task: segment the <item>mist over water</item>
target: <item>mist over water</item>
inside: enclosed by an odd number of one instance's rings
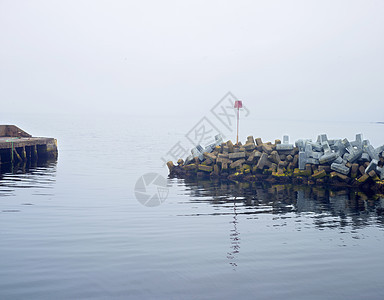
[[[223,181],[195,181],[167,178],[168,171],[160,158],[178,141],[185,139],[185,134],[199,121],[193,118],[135,117],[103,115],[83,116],[48,115],[39,118],[13,115],[14,123],[34,135],[52,136],[58,139],[59,157],[57,162],[2,174],[0,180],[0,299],[50,299],[54,298],[95,299],[113,298],[118,299],[234,299],[279,299],[283,298],[306,299],[342,298],[355,299],[381,299],[384,295],[381,285],[381,276],[384,265],[381,252],[384,244],[383,233],[383,216],[384,200],[381,195],[368,195],[358,191],[275,185],[237,184]],[[327,133],[330,138],[347,137],[351,140],[360,132],[376,146],[380,145],[382,125],[369,123],[356,124],[339,122],[331,123],[291,121],[267,120],[261,121],[251,115],[241,120],[241,141],[251,134],[266,141],[290,134],[292,142],[296,136],[316,138],[318,133]],[[134,189],[138,179],[149,171],[165,176],[168,193],[164,203],[155,207],[145,207],[136,199]]]

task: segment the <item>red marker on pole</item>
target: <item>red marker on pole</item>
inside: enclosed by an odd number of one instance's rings
[[[237,137],[236,144],[238,144],[238,140],[239,128],[239,109],[242,108],[242,101],[235,101],[234,109],[235,108],[237,108]]]

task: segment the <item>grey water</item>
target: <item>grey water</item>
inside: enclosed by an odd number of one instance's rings
[[[244,184],[225,182],[196,181],[167,178],[168,171],[160,158],[194,126],[198,119],[139,116],[13,115],[3,119],[3,123],[13,123],[35,136],[50,136],[58,139],[59,157],[57,161],[26,170],[17,169],[0,175],[0,299],[361,299],[384,299],[383,277],[384,273],[384,197],[348,190],[327,190],[317,187]],[[252,134],[267,141],[289,134],[292,141],[298,138],[316,138],[317,134],[328,133],[329,138],[346,137],[353,141],[354,134],[363,133],[376,147],[383,143],[383,124],[372,123],[277,120],[260,120],[250,118],[241,122],[241,140]],[[167,194],[162,204],[154,207],[143,206],[137,198],[134,189],[139,177],[150,172],[166,177]]]

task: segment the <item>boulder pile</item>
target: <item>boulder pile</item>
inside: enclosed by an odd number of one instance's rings
[[[374,148],[368,140],[363,140],[362,135],[357,133],[355,140],[350,142],[346,139],[328,139],[326,134],[320,134],[316,141],[305,139],[297,140],[294,144],[290,144],[288,135],[283,137],[283,141],[277,139],[273,142],[263,142],[261,138],[254,139],[253,136],[249,136],[245,144],[233,144],[230,140],[225,143],[219,135],[215,137],[215,142],[203,148],[199,145],[191,150],[191,155],[184,160],[180,158],[175,165],[171,160],[167,164],[171,176],[181,178],[193,177],[200,178],[218,178],[236,181],[261,181],[316,185],[355,187],[380,193],[384,192],[384,145]]]

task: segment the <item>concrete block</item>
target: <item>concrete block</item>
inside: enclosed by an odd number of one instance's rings
[[[247,139],[247,143],[251,143],[255,145],[255,141],[253,136],[248,136]]]
[[[359,171],[361,175],[362,173],[362,175],[366,174],[365,169],[365,167],[363,166],[359,166]]]
[[[230,168],[233,168],[231,169],[238,167],[240,167],[244,162],[245,164],[245,159],[241,159],[239,160],[238,160],[230,164]]]
[[[380,175],[380,179],[383,180],[384,180],[384,167],[380,167],[378,166],[377,165],[376,170]]]
[[[330,163],[334,161],[336,158],[337,160],[338,154],[336,153],[328,153],[326,154],[325,154],[319,158],[319,163],[322,164]]]
[[[245,158],[245,152],[239,152],[235,153],[229,153],[229,159],[236,159]]]
[[[281,160],[279,155],[277,151],[272,151],[270,156],[269,159],[271,161],[277,164],[279,164],[279,163]]]
[[[325,134],[320,134],[321,135],[318,135],[317,141],[319,144],[323,144],[321,143],[328,141],[327,135]]]
[[[355,141],[352,141],[351,144],[352,146],[357,148],[360,149],[362,148],[363,144],[363,138],[362,134],[356,134],[356,136]]]
[[[186,159],[185,161],[185,165],[187,165],[191,163],[191,161],[192,163],[194,159],[193,155],[189,155]]]
[[[365,173],[369,173],[372,170],[376,170],[376,169],[378,165],[378,160],[374,159],[372,159],[372,160],[369,164],[367,168],[365,169]]]
[[[369,146],[364,146],[363,148],[364,152],[368,153],[368,154],[373,161],[373,159],[375,160],[379,160],[379,156],[376,152],[372,145],[367,145]]]
[[[213,171],[213,167],[211,166],[210,166],[199,164],[198,166],[198,170],[206,172],[211,172]]]
[[[217,157],[217,156],[214,155],[214,154],[206,152],[203,153],[204,157],[208,158],[214,162],[216,161]]]
[[[292,144],[286,144],[282,143],[284,144],[277,144],[276,146],[276,150],[284,151],[288,151],[293,149],[294,147],[294,145]]]
[[[256,141],[256,145],[261,146],[263,143],[261,138],[256,138],[255,141]]]
[[[328,141],[323,141],[321,144],[322,148],[324,152],[324,154],[328,154],[332,153],[331,149],[328,143]]]
[[[269,154],[273,151],[272,146],[264,143],[265,144],[260,145],[262,146],[262,149],[265,153]]]
[[[251,151],[255,149],[256,147],[254,143],[248,143],[248,142],[244,145],[244,149],[247,151]]]
[[[362,153],[361,157],[360,157],[359,161],[366,162],[371,160],[369,154],[367,153]]]
[[[362,176],[357,179],[358,184],[359,183],[363,183],[369,178],[371,177],[367,174],[363,174]]]
[[[342,174],[347,175],[348,175],[348,174],[350,170],[350,169],[343,165],[342,164],[332,163],[331,165],[331,169]]]
[[[283,138],[283,143],[285,144],[289,144],[289,136],[288,135],[284,135]]]
[[[223,139],[221,135],[222,134],[219,134],[215,136],[215,145],[218,146],[222,144],[223,143]]]
[[[197,146],[191,150],[192,155],[195,159],[197,157],[201,162],[204,158],[203,153],[203,148],[199,145]]]
[[[333,161],[338,164],[343,164],[344,160],[343,161],[342,157],[339,156]]]
[[[312,157],[306,159],[306,163],[309,164],[317,165],[319,164],[319,160],[314,158],[310,158]]]
[[[347,160],[348,161],[352,163],[353,163],[358,160],[361,156],[363,152],[361,149],[357,149],[357,150],[352,151],[348,157]]]
[[[380,146],[376,148],[375,149],[376,154],[379,156],[381,155],[384,150],[384,145],[383,145],[381,146]]]
[[[304,170],[305,169],[305,165],[307,160],[307,157],[305,152],[299,152],[298,160],[299,168],[300,170]]]
[[[322,145],[318,143],[309,142],[306,144],[310,144],[312,147],[312,151],[322,152],[323,150]]]
[[[312,178],[315,179],[319,179],[325,177],[327,175],[325,170],[319,170],[321,171],[317,171],[313,173]]]
[[[256,166],[257,169],[263,169],[266,164],[267,166],[268,157],[266,153],[262,153],[262,154]]]

